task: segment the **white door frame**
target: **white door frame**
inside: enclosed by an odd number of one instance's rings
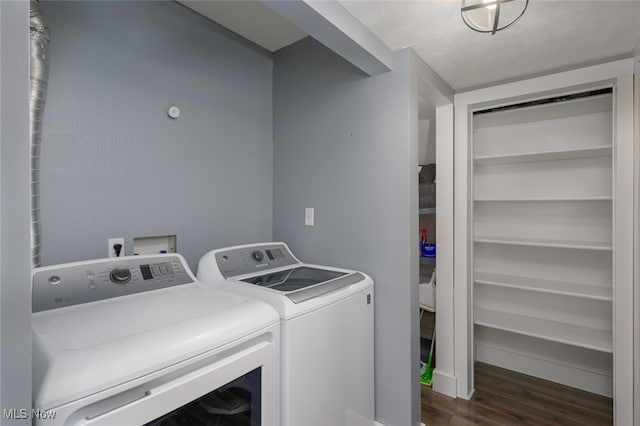
[[[633,424],[633,369],[634,365],[633,346],[633,240],[632,236],[634,197],[629,196],[633,190],[633,86],[634,60],[631,58],[588,67],[457,94],[454,99],[455,111],[455,170],[454,261],[456,266],[454,280],[455,302],[455,375],[457,379],[457,396],[466,399],[470,398],[474,392],[473,369],[473,291],[471,283],[471,263],[473,246],[471,240],[471,208],[470,202],[471,184],[470,164],[471,114],[475,110],[514,103],[526,99],[546,97],[558,91],[577,90],[610,83],[617,88],[615,125],[616,149],[614,153],[615,195],[614,220],[614,370],[614,409],[616,424]]]
[[[640,425],[640,258],[640,152],[640,44],[637,50],[638,55],[635,59],[634,121],[634,187],[633,191],[634,197],[634,309],[634,380],[634,425]]]

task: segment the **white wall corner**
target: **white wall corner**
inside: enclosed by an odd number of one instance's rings
[[[634,200],[629,198],[628,194],[633,192],[634,175],[633,164],[634,150],[633,75],[622,75],[617,80],[616,112],[615,121],[616,148],[614,162],[616,168],[614,201],[614,243],[614,327],[614,419],[616,424],[632,424],[633,420],[634,390],[633,377],[628,373],[634,369],[633,340],[628,337],[634,334],[633,325],[634,293],[633,284],[635,259],[633,255],[634,243],[628,229],[634,229],[634,219],[633,214]]]
[[[415,64],[419,79],[426,90],[425,95],[433,99],[435,107],[438,107],[453,103],[454,95],[454,89],[434,70],[410,47],[408,49],[411,53],[412,60]]]
[[[0,77],[0,123],[0,181],[2,185],[0,193],[0,271],[0,369],[2,388],[0,392],[0,405],[2,409],[30,407],[32,399],[31,382],[32,371],[31,362],[31,296],[30,292],[31,266],[29,227],[30,190],[29,177],[29,1],[0,1],[0,62],[1,66]],[[26,424],[23,419],[4,417],[0,423],[9,426]]]
[[[455,120],[454,145],[454,243],[453,252],[455,269],[454,278],[454,320],[455,376],[457,380],[457,396],[467,399],[473,393],[473,329],[471,308],[472,292],[470,285],[470,258],[472,246],[470,239],[470,206],[468,201],[470,195],[469,158],[470,133],[469,112],[469,105],[456,93],[454,107]]]
[[[369,75],[377,75],[391,70],[393,62],[392,51],[374,34],[354,17],[336,1],[326,1],[294,0],[278,1],[262,0],[264,5],[288,21],[293,24],[361,70]]]
[[[456,397],[456,367],[455,324],[456,302],[454,288],[455,269],[454,220],[454,196],[455,192],[454,167],[454,109],[451,103],[446,106],[436,108],[436,160],[437,168],[436,177],[438,189],[436,193],[436,233],[438,237],[438,252],[436,297],[437,303],[437,320],[436,324],[438,340],[436,347],[436,357],[438,361],[438,367],[435,371],[434,390]]]

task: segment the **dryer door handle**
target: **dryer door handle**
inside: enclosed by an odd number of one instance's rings
[[[70,423],[76,426],[93,426],[138,425],[145,424],[189,403],[258,368],[262,367],[263,390],[265,385],[264,381],[276,381],[276,359],[274,355],[273,343],[263,341],[177,378],[161,384],[146,391],[144,396],[120,406],[87,416]]]

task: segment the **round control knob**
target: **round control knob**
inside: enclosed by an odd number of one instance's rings
[[[255,250],[254,252],[253,250],[252,256],[255,260],[259,262],[263,260],[264,256],[263,252],[259,250]]]
[[[62,280],[61,279],[59,276],[54,275],[48,278],[50,279],[48,280],[49,284],[53,285],[57,285],[61,283]]]
[[[131,279],[131,273],[129,269],[123,268],[116,268],[111,271],[109,277],[112,282],[116,284],[124,284],[128,283]]]

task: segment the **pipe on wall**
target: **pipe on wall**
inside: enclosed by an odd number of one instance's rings
[[[31,245],[31,267],[41,266],[41,227],[39,198],[40,192],[40,152],[42,132],[42,120],[48,83],[49,65],[49,30],[38,1],[30,0],[30,92],[29,96],[30,116],[30,175],[31,181],[30,185],[31,193],[30,203],[31,227],[30,231]]]

